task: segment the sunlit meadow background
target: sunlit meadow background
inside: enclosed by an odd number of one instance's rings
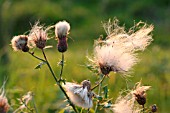
[[[47,67],[43,66],[41,70],[35,70],[34,68],[40,62],[28,54],[20,52],[13,52],[10,43],[12,36],[19,35],[25,33],[31,29],[31,24],[38,20],[43,24],[48,25],[52,25],[61,20],[67,20],[71,25],[69,44],[69,50],[65,53],[66,61],[63,76],[69,81],[75,81],[79,83],[85,79],[91,80],[93,86],[98,77],[94,75],[84,66],[87,62],[86,55],[92,53],[93,49],[93,41],[98,38],[100,34],[106,35],[102,26],[101,21],[106,21],[110,18],[114,18],[116,16],[120,21],[121,26],[125,23],[127,29],[134,25],[134,20],[137,22],[141,20],[149,24],[153,24],[155,27],[153,34],[154,41],[140,56],[141,62],[134,67],[132,76],[127,83],[120,75],[112,73],[109,79],[105,79],[105,84],[108,84],[110,90],[109,95],[114,101],[122,89],[132,88],[135,83],[142,79],[142,84],[152,86],[151,90],[147,92],[147,105],[157,104],[159,113],[168,113],[170,110],[169,106],[170,104],[170,0],[83,0],[10,0],[0,0],[0,82],[1,86],[5,78],[9,78],[6,85],[6,95],[13,109],[17,107],[17,99],[29,91],[33,91],[35,95],[35,99],[38,110],[41,113],[51,113],[58,112],[68,103],[63,102],[64,96],[55,84],[55,83]],[[59,74],[60,68],[57,63],[61,60],[61,55],[56,48],[57,41],[52,39],[47,43],[50,45],[54,45],[53,49],[46,50],[50,62],[53,67],[56,74]],[[37,49],[36,54],[41,55],[41,54]]]

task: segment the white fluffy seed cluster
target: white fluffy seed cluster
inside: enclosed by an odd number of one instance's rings
[[[62,21],[58,22],[55,26],[55,33],[56,37],[60,39],[61,38],[66,37],[69,33],[70,28],[70,24],[67,22],[65,21]]]
[[[92,92],[90,92],[88,91],[88,87],[84,87],[83,89],[83,86],[75,83],[68,82],[67,81],[65,85],[63,85],[63,86],[66,90],[69,97],[74,104],[81,107],[86,108],[91,108],[93,106],[92,97]]]
[[[150,34],[153,30],[153,25],[147,25],[146,23],[140,22],[138,23],[127,32],[124,30],[125,28],[118,25],[119,24],[117,19],[113,19],[115,20],[113,22],[109,21],[108,23],[103,24],[105,30],[108,36],[103,40],[104,39],[100,39],[96,41],[95,40],[94,49],[94,58],[89,60],[94,64],[92,65],[96,65],[100,68],[102,68],[101,71],[105,70],[104,71],[109,73],[110,71],[117,72],[125,74],[128,74],[131,69],[132,71],[132,67],[139,61],[137,57],[138,55],[137,51],[144,51],[146,47],[150,44],[153,39],[152,40],[152,35]]]
[[[144,93],[152,86],[141,86],[141,81],[139,82],[137,82],[136,85],[133,90],[129,91],[125,96],[120,95],[116,100],[114,104],[112,106],[111,110],[112,110],[116,113],[141,113],[141,110],[143,110],[139,107],[140,106],[135,104],[136,99],[135,94],[139,94]]]

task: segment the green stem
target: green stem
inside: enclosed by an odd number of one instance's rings
[[[35,58],[44,62],[47,62],[45,60],[34,55],[34,53],[29,52],[27,52]]]
[[[95,89],[97,86],[98,88],[98,95],[100,95],[101,91],[102,83],[106,75],[103,75],[103,76],[98,84],[93,88],[91,89]],[[94,113],[97,113],[98,108],[99,104],[100,101],[98,100],[96,104],[95,111]],[[98,86],[99,86],[100,87],[98,87]]]
[[[53,77],[55,80],[57,84],[66,97],[69,103],[72,107],[75,112],[78,113],[76,108],[74,104],[72,103],[70,99],[66,93],[66,92],[63,87],[62,87],[60,83],[55,75],[55,74],[52,69],[49,63],[45,54],[44,50],[42,48],[42,52],[48,67],[50,71],[53,76]]]
[[[97,85],[96,85],[90,90],[93,90],[99,86],[101,82],[102,83],[103,82],[106,76],[107,75],[104,75]]]
[[[59,81],[62,79],[63,70],[64,64],[64,53],[62,53],[62,54],[61,67],[60,75],[59,78],[60,76]]]

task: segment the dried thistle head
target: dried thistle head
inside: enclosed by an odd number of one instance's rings
[[[29,47],[27,45],[28,40],[28,36],[24,35],[17,35],[19,36],[14,36],[11,41],[12,47],[14,50],[15,51],[19,51],[20,50],[24,52],[28,52],[29,51]]]
[[[135,90],[132,91],[132,94],[134,94],[136,100],[140,105],[144,105],[146,102],[146,92],[149,88],[150,89],[151,86],[141,86],[141,82],[138,82],[136,86],[135,85]]]
[[[37,22],[32,28],[29,35],[29,41],[32,46],[36,46],[37,48],[42,49],[46,46],[47,36],[46,30],[44,30],[44,27],[40,25],[37,25],[40,23]]]
[[[127,93],[125,96],[119,95],[119,96],[116,100],[114,105],[113,103],[112,110],[116,113],[140,113],[141,109],[139,107],[135,106],[135,102],[134,104],[135,100],[135,98],[133,97],[131,93]]]
[[[62,53],[66,51],[68,47],[67,40],[67,36],[69,33],[70,28],[70,24],[67,22],[65,21],[62,21],[58,22],[55,26],[55,34],[58,39],[58,43],[57,47],[59,52],[63,52]]]
[[[85,88],[87,87],[87,90],[90,91],[91,89],[91,82],[89,80],[85,80],[81,82],[81,83],[84,89]]]
[[[70,28],[70,24],[68,22],[64,21],[59,21],[61,22],[56,23],[55,28],[55,34],[57,38],[62,39],[60,38],[65,38],[69,33]]]
[[[134,54],[130,52],[125,51],[125,49],[120,46],[114,45],[116,46],[104,45],[96,45],[94,49],[94,56],[93,63],[99,67],[102,74],[103,73],[104,75],[108,75],[111,71],[124,74],[127,74],[128,71],[131,70],[132,67],[138,60],[135,54]]]
[[[10,107],[9,103],[8,105],[8,100],[5,96],[5,87],[4,89],[5,85],[6,82],[5,81],[0,90],[0,113],[7,113]]]
[[[156,105],[157,104],[155,104],[151,106],[151,111],[153,112],[157,112],[157,108],[158,109]]]
[[[100,68],[101,73],[102,73],[106,75],[108,74],[112,71],[114,72],[118,72],[126,75],[128,74],[131,69],[132,71],[133,66],[139,61],[137,57],[138,53],[135,51],[143,51],[151,42],[153,40],[151,35],[150,34],[153,30],[153,26],[151,25],[147,25],[146,23],[142,22],[137,23],[134,27],[130,28],[129,32],[125,31],[125,26],[119,26],[119,21],[115,18],[113,21],[109,20],[109,21],[103,24],[103,26],[106,32],[107,36],[104,40],[104,38],[100,38],[94,42],[94,57],[93,59],[89,59],[90,62]]]
[[[67,81],[65,85],[62,86],[65,88],[68,95],[73,103],[78,106],[85,108],[91,108],[93,105],[92,98],[94,94],[92,94],[94,93],[90,91],[91,87],[90,81],[86,80],[85,80],[80,84],[72,83],[68,82]]]

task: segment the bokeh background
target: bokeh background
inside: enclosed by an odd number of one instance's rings
[[[142,84],[152,86],[151,90],[147,92],[147,107],[153,104],[157,104],[160,113],[168,113],[170,109],[169,107],[170,103],[170,0],[0,0],[0,84],[1,86],[5,78],[9,78],[6,85],[6,95],[13,109],[17,108],[17,99],[29,91],[34,91],[36,104],[40,113],[51,113],[58,112],[65,106],[66,102],[63,101],[64,97],[58,88],[55,83],[47,67],[43,66],[41,70],[35,70],[34,67],[40,62],[27,54],[20,52],[13,52],[13,51],[10,45],[10,41],[13,36],[23,34],[30,30],[32,25],[38,20],[43,24],[48,25],[52,25],[61,20],[67,20],[71,25],[71,30],[69,42],[69,50],[65,53],[66,59],[63,76],[69,81],[75,81],[79,83],[85,79],[90,79],[94,86],[97,79],[85,66],[87,62],[86,55],[92,53],[93,49],[93,41],[98,38],[101,34],[106,35],[102,26],[101,21],[108,21],[109,18],[117,17],[120,21],[120,25],[125,25],[127,29],[134,25],[134,19],[136,23],[141,20],[155,26],[153,33],[154,42],[138,57],[142,60],[134,68],[132,76],[128,82],[128,86],[125,80],[118,74],[111,74],[110,79],[105,80],[105,84],[108,84],[110,91],[109,95],[114,101],[122,89],[132,88],[134,84],[142,79]],[[51,40],[48,42],[55,47],[47,51],[47,56],[56,73],[58,75],[61,68],[57,65],[61,58],[61,54],[57,52],[56,45],[57,41]],[[42,55],[37,49],[36,53],[40,56]]]

